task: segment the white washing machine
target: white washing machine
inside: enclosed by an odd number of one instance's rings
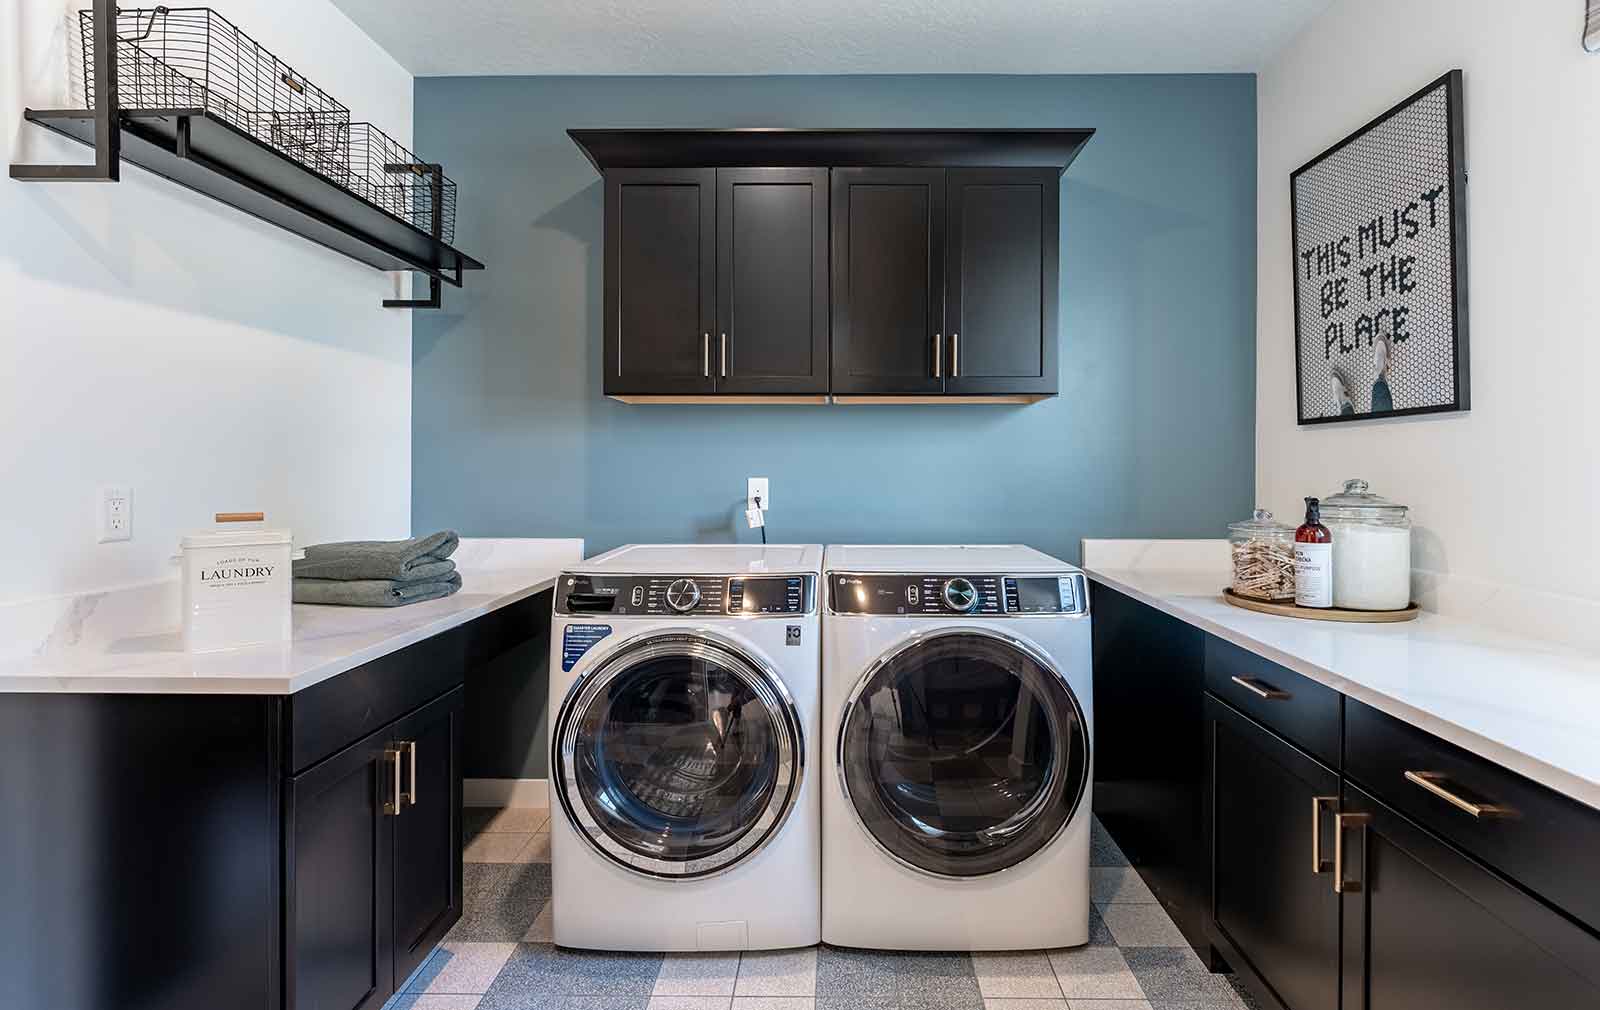
[[[560,576],[555,593],[550,676],[553,912],[554,941],[561,946],[593,949],[667,951],[770,949],[812,945],[820,938],[820,815],[817,768],[820,689],[819,546],[638,545],[607,552]]]
[[[1022,545],[988,546],[829,546],[826,552],[823,670],[823,941],[836,945],[921,950],[1041,949],[1080,945],[1088,940],[1092,743],[1091,632],[1084,575],[1077,568]]]

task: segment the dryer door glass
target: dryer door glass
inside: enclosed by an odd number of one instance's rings
[[[673,634],[651,637],[621,651],[577,683],[558,721],[554,756],[562,806],[574,825],[601,853],[638,872],[672,878],[702,876],[724,870],[758,849],[780,826],[798,792],[803,746],[797,714],[781,682],[769,671],[732,648],[705,637]]]
[[[1071,689],[1044,658],[1014,639],[985,632],[957,631],[921,639],[880,661],[864,676],[843,713],[838,753],[843,787],[862,826],[891,856],[923,872],[952,877],[971,877],[997,872],[1023,861],[1051,842],[1071,819],[1086,789],[1089,760],[1085,720]]]

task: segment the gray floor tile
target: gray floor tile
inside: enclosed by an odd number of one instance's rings
[[[453,941],[516,942],[522,940],[551,895],[550,865],[533,863],[501,864],[474,863],[464,866],[463,898],[464,906],[462,918],[450,932],[448,939]]]
[[[816,968],[816,992],[830,997],[863,999],[875,996],[891,996],[896,993],[897,957],[892,953],[825,946],[818,949]]]
[[[1157,904],[1109,904],[1100,907],[1101,915],[1117,945],[1123,948],[1146,947],[1177,947],[1185,943],[1182,935],[1161,906]]]
[[[1236,974],[1227,974],[1226,978],[1244,1006],[1248,1010],[1261,1010],[1261,1006]]]
[[[900,1007],[904,1010],[983,1010],[984,998],[980,990],[978,978],[973,975],[922,975],[918,976],[901,976],[899,982]]]
[[[484,1007],[498,1010],[500,1003],[528,993],[570,996],[649,996],[653,991],[663,959],[661,954],[603,953],[570,950],[546,944],[519,944],[485,995]],[[648,998],[637,1001],[641,1008]]]
[[[1129,862],[1122,851],[1096,817],[1091,820],[1091,852],[1090,857],[1091,867],[1109,867],[1128,866]]]
[[[1091,899],[1094,904],[1121,903],[1156,903],[1156,898],[1135,869],[1126,867],[1091,867]]]
[[[1089,912],[1089,938],[1087,942],[1089,946],[1116,946],[1116,942],[1098,909],[1091,905]]]
[[[1190,948],[1185,947],[1168,947],[1124,948],[1122,953],[1152,1006],[1174,1008],[1176,1006],[1241,1008],[1243,1004],[1226,976],[1209,972]]]

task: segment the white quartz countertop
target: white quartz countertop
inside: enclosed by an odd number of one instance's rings
[[[1596,809],[1600,809],[1600,735],[1593,726],[1600,709],[1600,657],[1567,646],[1483,627],[1465,619],[1424,612],[1415,621],[1395,624],[1350,624],[1307,620],[1250,612],[1224,603],[1219,593],[1229,580],[1226,541],[1213,556],[1205,541],[1171,542],[1178,550],[1129,550],[1130,541],[1085,541],[1085,570],[1096,581],[1495,762]]]
[[[180,631],[177,583],[166,583],[64,599],[50,616],[36,648],[0,662],[0,693],[35,692],[197,694],[290,694],[552,587],[560,572],[583,559],[582,539],[463,539],[454,559],[462,576],[462,589],[448,597],[390,609],[294,604],[292,640],[282,644],[199,654],[185,652]]]

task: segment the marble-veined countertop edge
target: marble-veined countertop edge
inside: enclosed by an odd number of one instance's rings
[[[291,641],[208,653],[187,653],[177,626],[177,583],[163,582],[100,594],[84,594],[46,602],[59,608],[34,650],[0,664],[0,693],[238,694],[289,695],[554,587],[558,575],[584,558],[582,539],[464,538],[454,558],[462,576],[463,588],[449,597],[395,608],[371,608],[294,604]]]
[[[1227,541],[1084,541],[1084,570],[1093,580],[1525,776],[1590,807],[1600,810],[1600,735],[1592,731],[1593,714],[1600,710],[1600,657],[1564,644],[1510,633],[1463,618],[1424,611],[1415,621],[1395,624],[1351,624],[1305,620],[1253,612],[1230,606],[1219,595],[1229,579]]]

